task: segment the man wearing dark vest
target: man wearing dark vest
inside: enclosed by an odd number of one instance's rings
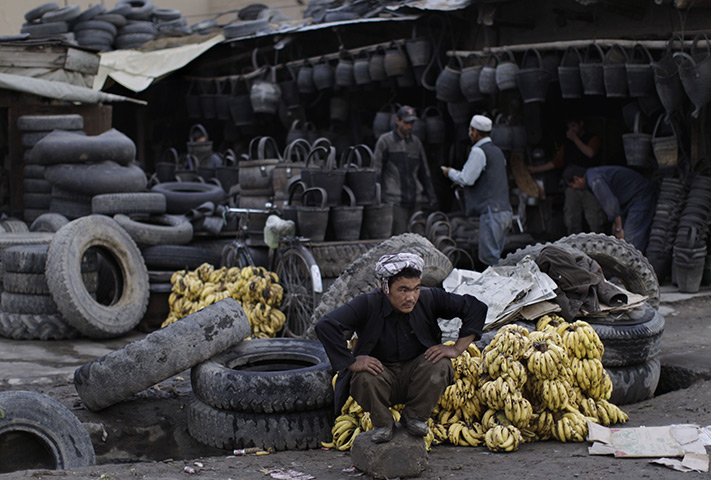
[[[396,128],[380,136],[375,145],[373,164],[382,188],[383,201],[393,205],[393,217],[392,234],[397,235],[406,232],[409,220],[417,208],[418,182],[429,201],[429,207],[433,210],[437,208],[437,200],[428,165],[424,148],[419,138],[411,133],[415,121],[417,117],[414,109],[409,106],[401,106],[396,115]]]
[[[504,154],[489,138],[493,123],[488,117],[481,115],[474,115],[470,121],[469,136],[473,145],[468,158],[461,171],[445,166],[441,167],[444,175],[454,182],[465,187],[465,199],[466,215],[479,217],[478,259],[485,265],[496,265],[504,248],[506,233],[512,223],[513,213],[509,198],[508,179]]]

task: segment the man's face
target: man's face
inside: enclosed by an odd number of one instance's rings
[[[396,125],[398,132],[403,138],[407,138],[410,134],[414,124],[414,121],[410,122],[406,122],[396,117]]]
[[[580,135],[580,134],[582,130],[582,122],[574,121],[569,121],[566,126],[568,130],[573,131],[576,135]]]
[[[469,137],[472,143],[473,144],[477,142],[479,138],[478,137],[478,131],[472,127],[470,125],[469,127]]]
[[[403,313],[410,313],[414,308],[419,298],[420,293],[421,279],[419,278],[399,278],[393,282],[389,289],[390,290],[387,296],[394,310]]]

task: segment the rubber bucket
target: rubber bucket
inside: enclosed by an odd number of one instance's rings
[[[243,126],[252,125],[255,120],[254,114],[249,93],[239,93],[237,87],[237,78],[231,81],[232,92],[227,101],[231,119],[235,126]]]
[[[502,91],[515,89],[517,85],[516,79],[516,75],[519,71],[519,67],[516,63],[515,58],[512,52],[508,50],[505,50],[506,60],[500,61],[496,67],[495,76],[496,83],[498,90]]]
[[[273,193],[273,173],[274,167],[282,160],[273,137],[254,137],[249,146],[249,155],[247,159],[239,161],[239,183],[243,193],[247,190],[266,190]],[[266,151],[271,147],[271,152]]]
[[[679,74],[679,69],[676,62],[673,57],[673,45],[676,40],[680,42],[680,50],[683,50],[683,39],[677,36],[673,36],[669,41],[665,53],[659,61],[650,63],[654,73],[654,81],[657,94],[666,112],[670,113],[678,109],[681,105],[684,99],[684,89]]]
[[[368,146],[363,144],[350,147],[343,152],[341,165],[348,165],[345,184],[355,195],[356,204],[361,206],[373,204],[375,197],[375,187],[377,180],[377,173],[373,165],[373,152]]]
[[[280,208],[282,215],[281,215],[284,220],[292,220],[296,226],[296,235],[300,235],[300,232],[298,224],[297,207],[301,204],[301,198],[307,186],[301,181],[294,181],[288,185],[288,199]]]
[[[193,124],[189,131],[189,137],[186,145],[188,153],[196,158],[199,162],[213,154],[213,143],[209,139],[208,135],[204,127],[200,124]]]
[[[524,54],[522,61],[522,67],[515,75],[517,85],[524,103],[540,102],[544,103],[550,81],[550,77],[549,73],[543,66],[541,56],[537,49],[528,49]],[[535,60],[532,66],[528,66],[531,61],[529,56],[532,52],[535,56]]]
[[[647,167],[651,166],[653,157],[652,142],[652,135],[639,132],[639,124],[640,112],[637,112],[635,116],[634,129],[633,133],[622,134],[623,147],[627,165],[633,167]]]
[[[288,198],[288,184],[295,178],[300,178],[302,168],[305,166],[305,161],[310,148],[309,144],[306,140],[298,139],[292,142],[286,147],[283,158],[275,166],[273,172],[273,187],[275,194],[275,201],[277,205]]]
[[[445,124],[441,113],[437,107],[431,106],[423,110],[422,117],[426,125],[427,141],[430,144],[436,144],[443,143],[445,139]]]
[[[627,87],[626,69],[625,66],[628,61],[628,56],[626,50],[618,44],[614,44],[606,54],[603,63],[604,84],[607,98],[624,98],[628,96]]]
[[[481,64],[481,57],[478,55],[470,55],[466,60],[467,63],[471,63],[471,65],[463,66],[460,76],[460,89],[462,94],[468,102],[475,103],[482,101],[485,97],[480,90],[479,85],[479,76],[483,67]]]
[[[381,203],[381,188],[379,183],[376,183],[375,188],[376,192],[375,201],[372,205],[364,206],[361,233],[361,239],[388,239],[392,234],[393,209],[392,205]]]
[[[223,157],[224,159],[224,164],[220,166],[215,167],[215,177],[219,182],[225,192],[229,193],[233,186],[237,184],[239,180],[239,174],[237,164],[237,156],[233,151],[228,150]]]
[[[598,44],[590,44],[586,49],[582,61],[579,65],[582,86],[584,95],[605,95],[605,87],[603,69],[603,65],[604,53]],[[598,56],[596,60],[594,56],[595,51]]]
[[[305,189],[302,195],[302,205],[296,207],[297,215],[297,221],[301,235],[308,238],[314,242],[324,242],[328,224],[330,207],[327,204],[328,200],[326,191],[322,188],[314,187]],[[316,206],[310,206],[307,202],[310,197],[318,198]]]
[[[654,156],[656,158],[658,166],[663,167],[672,167],[677,165],[678,157],[678,143],[676,135],[662,137],[656,135],[664,115],[660,115],[656,123],[653,131],[651,140]]]
[[[495,94],[498,90],[496,82],[496,69],[499,59],[495,54],[490,54],[487,58],[487,60],[479,74],[479,89],[482,94],[491,95]]]
[[[396,112],[396,106],[390,103],[385,105],[375,114],[373,122],[373,133],[376,138],[379,138],[382,134],[386,133],[392,129],[391,124],[392,119]]]
[[[356,201],[355,196],[352,190],[344,185],[343,190],[347,195],[349,200],[347,205],[332,206],[330,209],[330,219],[334,235],[335,241],[352,241],[360,239],[360,235],[363,218],[363,211],[364,207],[356,205]]]
[[[567,48],[561,60],[560,64],[557,68],[561,94],[561,98],[572,99],[581,98],[583,89],[582,84],[580,70],[580,64],[582,61],[579,50],[572,46]]]
[[[353,73],[355,84],[360,86],[369,84],[371,81],[369,69],[370,61],[369,54],[364,49],[355,57],[354,62]]]
[[[645,45],[637,44],[634,48],[631,56],[626,64],[626,74],[629,96],[634,98],[647,97],[655,94],[654,75],[651,64],[652,58]]]
[[[454,65],[455,61],[459,62],[459,57],[455,56],[451,56],[450,62],[440,73],[437,78],[435,85],[436,99],[446,102],[461,102],[464,98],[460,87],[461,65]]]
[[[675,246],[673,250],[672,265],[672,269],[679,291],[683,293],[695,293],[699,291],[704,271],[707,251],[706,247],[691,249],[686,249]]]
[[[701,109],[711,98],[711,49],[708,38],[704,35],[706,42],[706,51],[702,53],[696,51],[697,42],[701,35],[697,35],[691,48],[691,54],[687,54],[683,52],[676,52],[673,56],[679,65],[679,75],[684,89],[687,95],[695,107],[692,116],[697,117]]]
[[[163,153],[161,161],[156,163],[155,168],[156,175],[160,183],[162,183],[175,181],[175,174],[177,166],[179,162],[179,156],[177,150],[174,148],[169,148]]]

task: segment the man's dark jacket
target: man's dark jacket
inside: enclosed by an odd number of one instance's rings
[[[349,395],[351,371],[347,369],[359,355],[369,355],[380,338],[384,323],[394,311],[387,296],[378,288],[368,293],[357,296],[353,300],[325,315],[316,326],[316,334],[324,346],[332,365],[338,372],[338,377],[336,382],[334,404],[337,415]],[[443,341],[437,318],[450,319],[458,317],[462,320],[459,337],[475,335],[475,339],[480,339],[488,307],[473,296],[448,293],[441,289],[422,287],[419,299],[413,310],[409,315],[411,328],[418,339],[426,349]],[[344,331],[355,331],[358,338],[352,353],[348,350]]]

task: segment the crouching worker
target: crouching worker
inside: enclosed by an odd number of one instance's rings
[[[398,404],[406,405],[401,415],[401,422],[409,434],[420,437],[428,434],[426,422],[446,387],[453,382],[454,374],[450,359],[459,356],[473,340],[480,338],[488,307],[473,296],[453,294],[437,288],[420,287],[424,261],[420,256],[408,252],[381,256],[375,267],[375,275],[381,282],[381,287],[359,296],[322,317],[316,327],[316,332],[338,374],[334,399],[337,416],[350,394],[364,410],[369,412],[374,429],[372,440],[377,443],[388,442],[392,437],[395,424],[389,407]],[[442,345],[442,333],[438,325],[438,318],[451,319],[458,317],[463,321],[457,341],[452,346]],[[353,352],[348,349],[344,332],[355,331],[357,339]]]

